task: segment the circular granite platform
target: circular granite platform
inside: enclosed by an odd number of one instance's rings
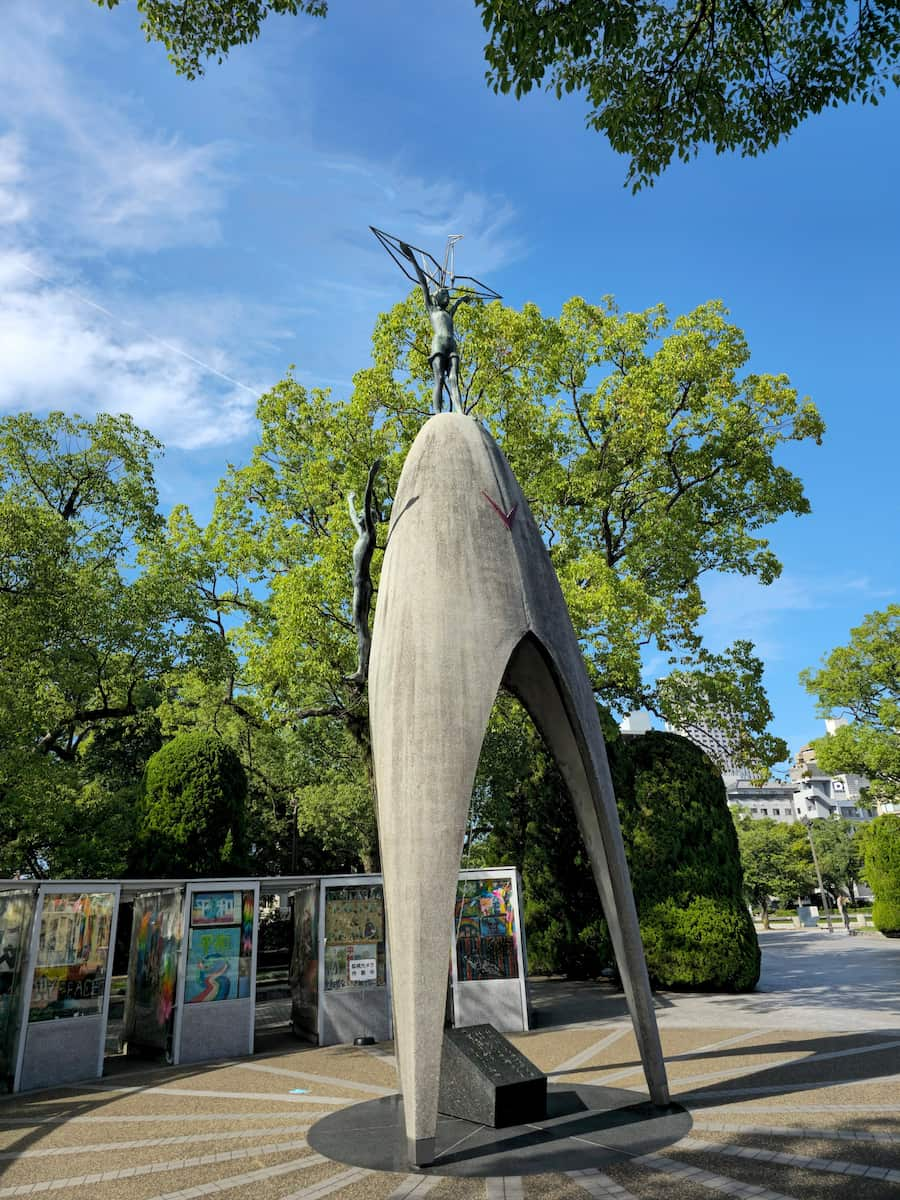
[[[637,1093],[606,1087],[571,1084],[551,1084],[548,1088],[547,1116],[543,1121],[498,1129],[447,1116],[438,1116],[435,1162],[416,1170],[432,1175],[469,1177],[530,1175],[551,1172],[597,1169],[663,1149],[688,1135],[692,1125],[691,1116],[675,1103],[662,1110]],[[320,1154],[343,1164],[391,1172],[409,1172],[401,1096],[395,1095],[342,1108],[319,1121],[308,1130],[308,1143]]]

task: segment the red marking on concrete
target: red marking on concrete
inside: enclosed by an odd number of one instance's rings
[[[511,531],[513,522],[516,514],[518,505],[514,504],[507,514],[492,498],[486,491],[482,490],[482,494],[488,501],[497,513],[507,529]]]

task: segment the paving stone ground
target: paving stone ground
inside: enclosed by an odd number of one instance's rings
[[[763,934],[764,970],[760,991],[746,997],[659,994],[656,1005],[674,1098],[692,1113],[690,1134],[658,1153],[638,1155],[602,1170],[476,1179],[370,1172],[324,1158],[308,1147],[307,1130],[323,1114],[397,1089],[390,1043],[370,1051],[351,1047],[307,1048],[278,1034],[274,1011],[261,1013],[258,1053],[251,1058],[177,1070],[109,1059],[105,1078],[86,1085],[0,1098],[0,1200],[77,1192],[95,1200],[184,1200],[230,1193],[259,1200],[421,1200],[656,1200],[712,1200],[726,1196],[776,1200],[900,1200],[900,942],[803,930]],[[531,990],[538,1021],[535,1030],[511,1039],[558,1082],[593,1082],[645,1093],[633,1038],[621,995],[610,986],[539,980]]]

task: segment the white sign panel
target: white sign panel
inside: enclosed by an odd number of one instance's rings
[[[375,958],[363,958],[361,959],[351,959],[348,964],[349,968],[349,977],[351,982],[363,982],[376,980],[377,976],[377,966]]]

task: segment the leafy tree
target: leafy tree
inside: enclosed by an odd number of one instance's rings
[[[863,843],[866,879],[876,895],[873,907],[873,921],[877,928],[887,936],[900,937],[900,814],[892,813],[883,815],[872,821],[865,830]]]
[[[178,73],[192,79],[204,73],[204,59],[215,57],[220,63],[232,48],[252,41],[259,35],[262,21],[271,13],[295,15],[301,13],[323,17],[327,11],[327,0],[230,0],[226,3],[195,3],[191,0],[137,0],[137,10],[141,16],[141,27],[148,41],[157,41],[162,43]],[[94,0],[100,7],[116,8],[121,0]]]
[[[749,902],[760,908],[764,928],[769,928],[769,899],[774,896],[784,900],[804,894],[815,886],[815,877],[805,829],[801,826],[778,822],[771,818],[755,818],[733,806],[732,812],[737,833],[746,896]]]
[[[747,754],[766,764],[785,756],[784,744],[763,732],[768,709],[760,687],[760,665],[744,642],[715,657],[703,646],[696,627],[703,613],[702,578],[707,571],[732,571],[770,582],[781,569],[761,530],[781,514],[809,510],[799,480],[773,458],[786,442],[820,437],[823,425],[813,405],[799,399],[784,376],[744,374],[749,349],[720,303],[707,304],[671,323],[663,307],[621,315],[610,299],[596,306],[574,298],[555,319],[528,305],[520,312],[496,304],[460,310],[457,323],[465,347],[462,386],[466,404],[485,422],[528,487],[531,507],[546,536],[587,660],[598,699],[613,706],[645,706],[675,720],[689,694],[692,713],[714,725],[724,705],[742,731]],[[345,678],[355,667],[355,640],[350,610],[353,529],[347,509],[347,492],[360,490],[373,460],[382,460],[377,496],[385,521],[406,451],[430,409],[427,320],[415,295],[378,319],[373,341],[374,366],[355,375],[353,393],[345,402],[302,386],[290,375],[260,399],[261,438],[250,462],[224,478],[209,528],[191,531],[180,517],[188,560],[198,545],[210,547],[222,577],[245,579],[256,601],[235,612],[226,636],[240,651],[240,683],[267,718],[293,730],[310,721],[337,722],[356,750],[340,757],[356,774],[341,793],[341,828],[359,831],[358,855],[368,865],[375,865],[367,714],[364,693]],[[656,688],[642,679],[642,650],[650,644],[668,656],[672,668],[668,687]],[[377,583],[386,531],[383,524],[372,568]]]
[[[815,849],[824,887],[832,896],[842,893],[852,896],[862,875],[863,866],[861,830],[863,826],[859,823],[831,818],[823,818],[810,821],[810,831]]]
[[[0,869],[29,869],[34,875],[73,866],[72,812],[81,804],[77,825],[82,841],[95,821],[98,840],[111,829],[109,789],[117,790],[122,778],[81,797],[84,752],[99,730],[129,722],[154,702],[153,686],[178,658],[177,609],[165,580],[152,570],[136,570],[141,548],[154,542],[161,528],[152,469],[160,445],[125,416],[102,415],[91,421],[52,412],[45,420],[27,413],[0,419],[0,847]],[[91,854],[90,863],[120,861],[117,850],[111,856]]]
[[[588,103],[587,124],[606,135],[613,149],[630,157],[628,179],[636,190],[654,180],[676,155],[687,162],[703,145],[753,156],[772,148],[808,116],[856,99],[876,105],[889,83],[900,84],[900,11],[888,0],[856,6],[843,0],[822,0],[814,4],[777,0],[626,0],[554,0],[537,6],[529,0],[475,0],[491,40],[485,51],[493,89],[521,96],[545,80],[559,98],[565,92],[582,92]]]
[[[871,0],[858,6],[842,0],[699,0],[545,0],[474,0],[490,39],[485,49],[488,82],[496,90],[522,96],[545,80],[556,95],[580,91],[588,100],[588,125],[606,135],[613,149],[630,157],[628,179],[636,189],[655,180],[676,154],[686,161],[708,143],[719,153],[734,150],[753,156],[774,146],[808,116],[856,100],[876,105],[889,84],[900,83],[900,14],[891,0]],[[326,15],[327,0],[234,0],[227,4],[197,4],[189,0],[136,0],[146,38],[163,43],[176,70],[191,79],[203,74],[205,58],[223,59],[233,47],[254,41],[269,13]],[[94,0],[101,6],[115,8],[120,0]]]
[[[220,738],[199,730],[178,735],[151,756],[146,769],[139,851],[142,861],[137,865],[156,875],[214,875],[243,869],[245,848],[244,822],[247,779],[238,755]]]
[[[868,614],[861,625],[851,630],[850,644],[834,649],[824,660],[821,669],[802,671],[801,680],[809,692],[818,697],[818,708],[823,717],[844,712],[853,718],[853,722],[812,743],[818,765],[831,774],[850,772],[868,777],[875,793],[880,796],[900,795],[900,605],[892,603],[884,611]]]

